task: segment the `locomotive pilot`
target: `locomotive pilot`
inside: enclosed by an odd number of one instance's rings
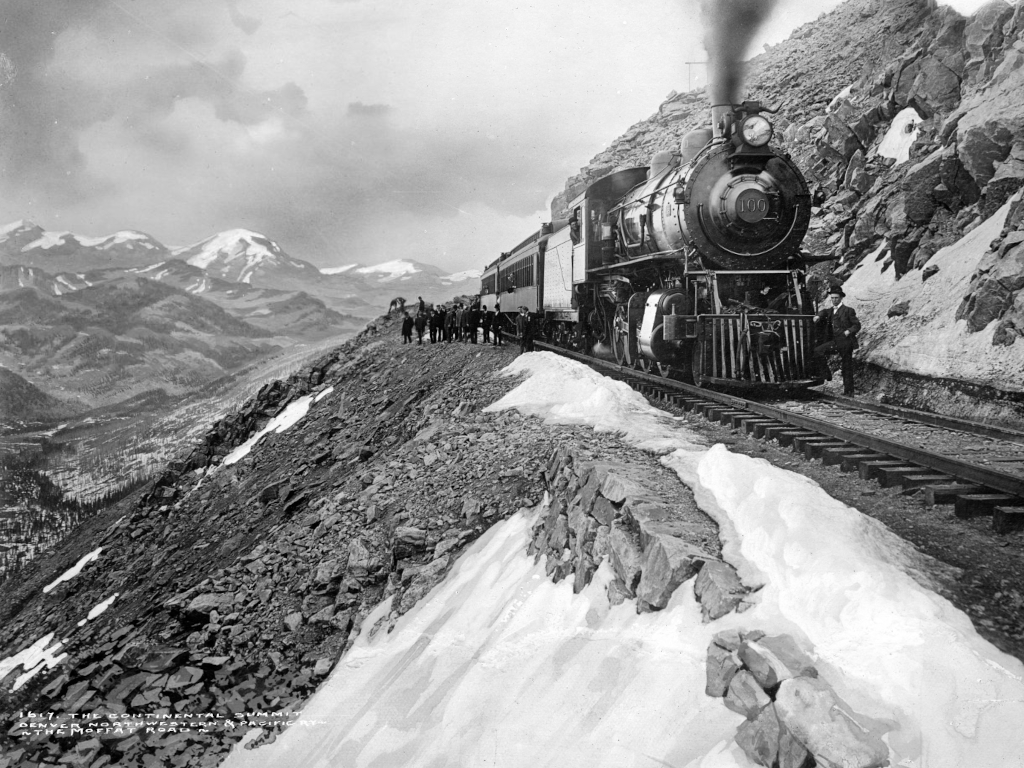
[[[842,302],[845,295],[840,286],[833,286],[829,291],[831,306],[819,312],[814,319],[815,323],[824,322],[826,341],[815,348],[815,354],[818,358],[826,379],[831,380],[831,371],[824,356],[832,352],[837,352],[840,356],[844,390],[844,396],[854,396],[853,361],[853,351],[858,345],[856,335],[862,327],[854,310]]]

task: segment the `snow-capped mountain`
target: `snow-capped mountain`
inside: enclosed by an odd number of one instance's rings
[[[318,269],[310,263],[291,257],[275,242],[262,234],[243,229],[236,229],[223,232],[187,247],[176,249],[172,252],[173,256],[201,269],[213,276],[229,281],[273,288],[290,287],[281,285],[281,279],[305,281],[320,274]]]
[[[333,311],[365,318],[376,317],[397,295],[412,299],[421,296],[434,303],[479,290],[479,269],[450,273],[432,265],[403,257],[372,265],[353,262],[321,269],[289,255],[277,242],[262,234],[246,229],[230,229],[186,247],[169,248],[143,233],[127,230],[103,237],[86,237],[67,232],[50,232],[30,222],[19,221],[0,228],[0,290],[15,290],[30,286],[55,297],[113,280],[143,278],[171,285],[190,294],[204,296],[232,312],[240,300],[261,310],[263,301],[281,302],[281,293],[303,293],[321,301]]]
[[[90,269],[147,265],[170,254],[168,249],[146,233],[133,230],[126,230],[102,237],[89,237],[62,231],[48,231],[31,222],[21,220],[0,228],[0,264],[9,265],[16,264],[43,268],[49,272],[82,272]]]

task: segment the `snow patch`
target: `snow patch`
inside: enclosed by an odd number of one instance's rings
[[[39,248],[44,250],[62,245],[65,237],[74,237],[70,232],[52,232],[44,231],[41,237],[22,247],[21,252],[27,252],[32,249]]]
[[[82,627],[89,621],[94,619],[106,611],[112,603],[116,600],[120,593],[115,593],[92,608],[88,613],[85,619],[80,620],[77,624],[78,627]]]
[[[248,455],[259,440],[271,431],[281,433],[300,421],[308,411],[313,399],[311,395],[306,395],[292,402],[281,413],[276,416],[260,431],[228,454],[223,461],[223,465],[231,465]]]
[[[366,267],[355,268],[355,272],[362,274],[381,274],[384,279],[391,279],[420,272],[415,265],[408,261],[402,260],[394,260]]]
[[[43,592],[47,594],[55,588],[62,582],[69,581],[78,575],[87,564],[97,559],[102,551],[104,547],[99,547],[84,556],[73,566],[52,582],[43,588]]]
[[[53,667],[68,657],[66,653],[57,655],[64,643],[59,641],[51,645],[55,633],[51,632],[18,653],[0,661],[0,680],[20,666],[24,671],[22,675],[16,678],[12,688],[13,692],[18,690],[29,680],[44,669]]]
[[[469,280],[478,280],[482,275],[482,271],[478,269],[469,269],[439,278],[443,281],[458,282]]]
[[[830,113],[841,100],[849,97],[852,92],[853,84],[850,84],[837,94],[831,101],[826,108],[826,112]]]
[[[319,270],[321,274],[330,275],[343,273],[359,266],[358,264],[351,264],[338,267],[322,268]]]
[[[330,386],[316,395],[315,399],[313,400],[314,404],[319,402],[330,394],[334,391],[334,387]]]
[[[0,228],[0,236],[4,236],[4,238],[12,233],[22,230],[33,228],[35,225],[28,221],[24,220],[19,220],[8,224]]]
[[[918,136],[922,119],[913,107],[907,107],[898,113],[894,118],[889,128],[878,147],[877,154],[896,160],[896,165],[909,161],[910,150]]]

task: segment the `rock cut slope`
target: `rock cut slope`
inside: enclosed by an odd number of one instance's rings
[[[851,0],[795,31],[790,38],[749,60],[745,93],[777,109],[774,145],[791,154],[812,185],[815,209],[805,246],[810,253],[835,258],[819,284],[845,281],[865,259],[877,259],[887,271],[885,286],[868,286],[851,300],[858,309],[884,298],[884,326],[865,326],[864,337],[872,343],[862,359],[884,368],[912,374],[926,372],[903,368],[896,348],[917,313],[915,302],[901,295],[900,285],[917,285],[942,269],[936,255],[994,216],[995,240],[971,244],[972,275],[949,287],[943,320],[964,336],[944,342],[970,357],[968,336],[989,329],[984,343],[999,347],[998,356],[1012,358],[1015,369],[1024,369],[1024,316],[1020,305],[1024,298],[1024,222],[1019,205],[1000,211],[1024,182],[1024,6],[995,0],[969,18],[928,0]],[[573,177],[552,204],[552,217],[564,215],[564,205],[587,185],[615,169],[647,164],[654,151],[677,148],[683,134],[710,121],[705,94],[701,91],[671,95],[653,116],[633,126]],[[924,375],[1017,390],[1020,384],[997,369],[981,366],[973,371],[951,368]],[[941,391],[929,398],[943,408]]]

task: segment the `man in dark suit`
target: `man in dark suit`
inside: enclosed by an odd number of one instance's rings
[[[831,380],[831,373],[825,355],[836,351],[840,356],[844,390],[844,396],[854,396],[853,361],[853,351],[858,345],[856,335],[862,327],[854,310],[842,303],[845,294],[839,286],[833,286],[828,293],[832,305],[818,313],[814,319],[815,323],[824,323],[826,341],[815,348],[815,353],[826,374],[826,378]]]

